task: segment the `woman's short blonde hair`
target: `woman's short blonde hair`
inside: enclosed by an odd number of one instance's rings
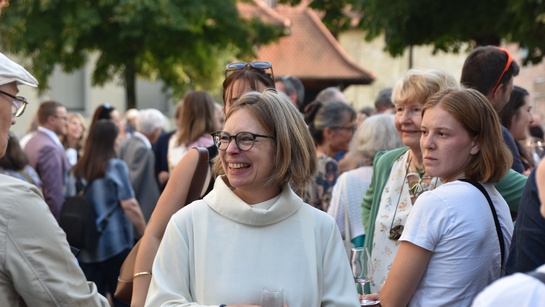
[[[289,182],[297,188],[303,188],[315,176],[317,169],[317,155],[313,140],[308,129],[295,106],[288,100],[278,95],[274,89],[269,89],[262,93],[256,92],[249,92],[240,97],[230,108],[226,116],[227,123],[232,114],[242,109],[248,110],[263,128],[266,135],[273,136],[273,162],[270,170],[271,174],[265,185],[277,186],[283,189]],[[220,156],[215,158],[213,170],[216,174],[221,175],[225,174]]]
[[[394,121],[395,116],[392,114],[381,114],[377,115],[374,115],[366,119],[358,128],[350,144],[350,151],[354,156],[358,158],[366,165],[372,165],[374,159],[376,154],[381,151],[387,151],[402,147],[404,146],[396,129]]]
[[[398,80],[392,91],[392,100],[394,104],[403,103],[408,101],[417,100],[424,104],[428,98],[439,92],[448,88],[455,88],[459,86],[455,78],[448,72],[437,69],[431,69],[423,70],[411,69],[406,73],[404,77]]]
[[[422,118],[428,109],[436,107],[440,107],[451,115],[461,124],[471,137],[477,137],[480,147],[480,151],[476,154],[471,156],[467,164],[465,171],[465,177],[470,180],[494,183],[500,181],[509,170],[512,164],[512,155],[503,140],[499,117],[487,98],[478,91],[473,89],[460,88],[458,89],[448,89],[438,93],[428,100],[422,110]]]

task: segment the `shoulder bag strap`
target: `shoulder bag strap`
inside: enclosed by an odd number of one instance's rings
[[[545,273],[540,272],[536,270],[533,271],[525,273],[526,274],[533,277],[537,279],[543,283],[545,284]]]
[[[209,156],[207,148],[197,147],[193,147],[198,150],[199,154],[199,158],[198,163],[196,168],[189,188],[187,197],[185,202],[182,207],[186,205],[191,203],[199,198],[202,190],[205,183],[208,172],[209,161]]]
[[[485,188],[478,182],[474,181],[470,181],[466,179],[458,179],[461,181],[466,182],[471,184],[481,191],[483,193],[486,198],[488,202],[493,216],[499,242],[501,251],[501,271],[503,271],[504,261],[504,248],[505,250],[503,235],[497,214],[495,208],[489,195]]]

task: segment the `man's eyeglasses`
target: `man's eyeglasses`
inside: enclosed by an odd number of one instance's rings
[[[238,70],[246,69],[250,68],[258,70],[265,71],[266,69],[270,69],[271,71],[271,77],[273,81],[274,79],[274,75],[272,67],[272,65],[270,62],[262,61],[257,61],[249,63],[241,62],[231,63],[226,65],[225,77],[227,78],[228,72]]]
[[[15,96],[0,90],[0,93],[4,94],[9,97],[14,99],[14,100],[11,107],[12,111],[12,116],[16,117],[20,117],[24,112],[28,103],[27,99],[21,96]]]
[[[342,129],[349,130],[353,132],[355,132],[357,128],[357,125],[353,124],[355,125],[347,126],[338,126],[330,127],[330,129]]]
[[[500,47],[494,46],[497,49],[502,51],[506,53],[508,57],[508,60],[504,69],[491,93],[495,93],[494,92],[498,86],[504,74],[510,67],[513,62],[514,61],[509,52],[505,49]]]
[[[260,137],[273,139],[275,137],[256,134],[244,131],[240,132],[235,135],[231,135],[224,131],[218,131],[211,134],[213,138],[214,143],[219,150],[226,150],[230,143],[232,138],[234,138],[237,146],[240,150],[244,151],[248,151],[254,146],[256,137]]]

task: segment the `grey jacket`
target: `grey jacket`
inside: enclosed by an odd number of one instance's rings
[[[109,306],[108,301],[98,293],[95,284],[87,281],[74,256],[71,252],[64,233],[51,214],[40,192],[36,187],[21,180],[4,175],[0,175],[0,296],[1,306],[38,306],[42,307],[65,306]]]

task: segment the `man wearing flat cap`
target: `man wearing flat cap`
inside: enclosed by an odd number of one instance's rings
[[[108,301],[98,293],[95,285],[86,280],[74,257],[66,240],[66,235],[58,225],[38,189],[34,186],[22,180],[0,174],[0,306],[109,306]],[[15,124],[15,117],[22,115],[28,102],[22,97],[18,96],[18,85],[25,85],[36,87],[38,83],[35,78],[22,67],[0,53],[0,158],[4,155],[6,150],[10,126]]]

